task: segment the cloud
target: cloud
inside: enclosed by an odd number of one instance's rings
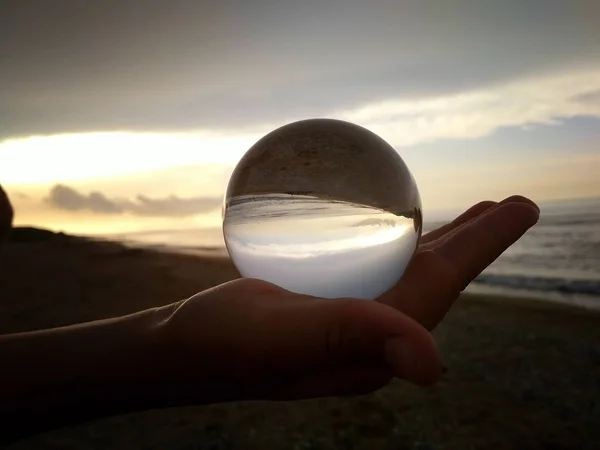
[[[171,196],[161,199],[152,199],[141,195],[137,197],[136,202],[131,202],[127,203],[126,211],[132,212],[134,214],[148,216],[168,216],[175,217],[192,215],[216,209],[222,205],[222,198],[199,197],[187,198],[180,198],[175,196]]]
[[[87,195],[82,194],[74,189],[64,185],[56,185],[51,190],[47,199],[50,204],[61,209],[72,211],[86,210],[97,213],[112,214],[124,212],[124,208],[119,204],[110,200],[100,192],[92,192]]]
[[[23,192],[19,191],[14,191],[13,193],[12,191],[12,196],[13,196],[18,199],[23,200],[29,199],[30,197],[29,195]]]
[[[127,213],[142,216],[171,217],[183,217],[211,211],[221,206],[222,198],[203,197],[183,198],[172,196],[164,198],[150,198],[139,194],[134,201],[123,199],[115,199],[109,198],[101,192],[93,191],[88,194],[81,193],[69,186],[58,184],[51,189],[45,201],[56,208],[69,211],[87,211],[102,214],[118,214]]]
[[[594,91],[593,90],[585,92],[585,93],[574,96],[574,100],[581,102],[585,104],[598,105],[600,104],[600,89]]]
[[[356,109],[338,111],[335,116],[366,126],[397,147],[411,146],[443,139],[474,139],[482,137],[505,127],[528,127],[540,125],[555,125],[566,119],[583,116],[600,118],[600,102],[598,96],[600,89],[600,69],[520,80],[470,92],[417,100],[394,99],[372,103]]]
[[[345,0],[333,1],[259,1],[225,0],[218,2],[108,0],[80,7],[79,1],[37,2],[21,0],[4,9],[0,21],[0,95],[1,139],[30,135],[112,130],[153,131],[204,129],[240,129],[274,121],[324,115],[392,98],[414,99],[444,96],[556,71],[584,69],[600,59],[600,27],[596,26],[600,3],[590,0],[477,1],[407,0],[402,2]]]
[[[574,117],[587,117],[600,119],[600,69],[525,78],[462,93],[442,95],[418,99],[392,98],[382,101],[368,103],[359,107],[334,110],[328,116],[350,121],[369,128],[398,149],[443,140],[474,140],[508,127],[531,129],[542,125],[553,126]],[[217,174],[205,176],[203,184],[217,186],[224,185],[235,163],[261,136],[285,123],[282,117],[256,129],[253,134],[215,133],[207,135],[191,133],[90,133],[37,137],[11,140],[0,143],[0,151],[5,157],[0,167],[0,177],[5,184],[20,184],[61,181],[66,182],[161,170],[171,171],[177,168],[177,179],[197,180],[197,173],[207,173],[208,167],[221,167]]]

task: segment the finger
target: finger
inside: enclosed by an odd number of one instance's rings
[[[478,216],[493,206],[497,204],[495,201],[483,201],[478,203],[466,210],[466,211],[450,222],[424,235],[421,240],[422,245],[437,239],[461,225]]]
[[[428,330],[432,330],[444,317],[461,292],[461,288],[453,269],[441,255],[433,251],[424,251],[416,254],[403,277],[397,285],[378,299],[378,301],[399,310],[419,323]]]
[[[374,368],[354,367],[338,368],[306,376],[301,376],[292,380],[285,380],[280,386],[276,386],[267,396],[270,400],[294,400],[338,396],[365,395],[380,389],[389,383],[393,376],[386,370]]]
[[[454,268],[463,288],[496,259],[511,245],[539,220],[539,210],[527,203],[507,203],[498,207],[491,214],[485,214],[477,220],[466,226],[442,243],[436,251],[446,259]]]
[[[414,319],[429,330],[435,327],[448,311],[453,303],[468,283],[472,280],[530,228],[536,223],[539,217],[539,210],[526,202],[509,202],[494,208],[477,219],[463,226],[434,250],[419,252],[415,257],[398,285],[379,299],[383,303],[398,309]]]
[[[289,373],[299,371],[320,372],[341,367],[356,366],[376,368],[386,368],[396,376],[420,385],[441,375],[441,361],[433,338],[423,327],[407,316],[383,304],[350,299],[327,300],[300,301],[295,304],[284,302],[282,308],[276,308],[263,328],[270,330],[266,349],[266,359],[276,366],[269,369]]]
[[[473,206],[466,211],[451,222],[423,236],[420,244],[426,244],[445,236],[468,223],[468,222],[477,218],[481,215],[489,212],[500,206],[509,203],[525,203],[534,206],[539,212],[539,207],[531,200],[525,197],[518,195],[515,195],[508,197],[498,203],[493,201],[483,201]]]

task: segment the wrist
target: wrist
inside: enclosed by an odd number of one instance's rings
[[[169,315],[169,307],[148,310],[126,316],[53,329],[0,336],[0,358],[6,363],[0,375],[0,419],[11,431],[5,438],[10,439],[53,428],[111,415],[170,406],[172,400],[163,386],[169,386],[171,374],[168,362],[171,349],[165,331],[164,323]]]
[[[106,366],[99,369],[101,391],[107,391],[110,395],[126,398],[124,408],[133,410],[152,409],[177,405],[178,401],[174,394],[180,370],[177,363],[178,351],[169,331],[169,319],[178,304],[173,304],[144,311],[115,320],[113,334],[123,337],[116,340],[113,355],[119,356],[109,358]]]
[[[256,380],[253,376],[254,367],[244,355],[248,343],[240,339],[240,335],[232,331],[228,318],[220,315],[221,309],[214,306],[213,299],[203,293],[188,299],[169,305],[156,311],[154,323],[151,327],[150,340],[161,356],[157,361],[157,380],[160,380],[161,392],[157,401],[164,406],[183,406],[199,404],[216,403],[238,400],[256,399]]]

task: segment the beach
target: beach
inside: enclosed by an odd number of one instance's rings
[[[9,449],[246,449],[426,449],[600,448],[600,313],[537,300],[464,293],[446,319],[434,332],[448,370],[437,385],[423,390],[398,381],[371,395],[348,398],[332,398],[298,402],[248,402],[151,411],[104,419],[28,437],[5,447]],[[0,333],[34,330],[121,315],[169,303],[239,276],[230,261],[219,252],[184,254],[128,247],[118,243],[59,236],[9,243],[0,255],[0,286],[3,292],[0,304]]]

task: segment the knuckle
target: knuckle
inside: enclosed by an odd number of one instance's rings
[[[485,210],[493,206],[497,205],[497,202],[490,200],[485,200],[476,204],[473,209],[480,210]]]
[[[519,202],[527,203],[531,203],[531,200],[521,195],[515,194],[517,195],[512,195],[506,198],[502,203]]]

